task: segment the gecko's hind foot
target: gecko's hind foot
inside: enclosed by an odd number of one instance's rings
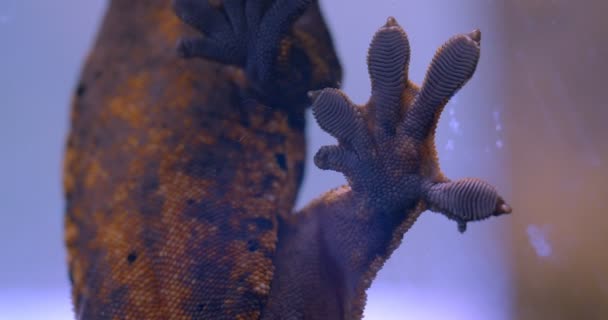
[[[207,0],[175,0],[173,3],[174,10],[177,16],[183,21],[205,35],[204,37],[185,39],[180,40],[178,47],[178,53],[185,58],[199,57],[206,58],[227,64],[238,65],[243,65],[245,60],[246,48],[246,44],[243,40],[245,30],[239,25],[244,19],[242,11],[237,7],[231,7],[236,1],[227,1],[221,6],[214,6]]]
[[[208,0],[175,0],[173,8],[179,18],[202,33],[204,37],[182,40],[178,46],[179,53],[185,57],[198,57],[210,59],[223,63],[245,67],[253,61],[268,63],[270,59],[276,58],[280,40],[286,35],[295,19],[299,17],[310,4],[312,0],[263,0],[257,1],[235,0],[225,0],[214,5]]]
[[[410,208],[423,200],[429,209],[439,211],[459,223],[459,229],[463,232],[467,222],[511,212],[510,208],[491,185],[477,179],[465,179],[453,182],[444,177],[439,168],[434,143],[434,133],[440,114],[448,100],[466,83],[474,73],[479,57],[480,32],[476,30],[469,34],[457,35],[446,42],[435,54],[422,86],[419,88],[408,80],[408,68],[410,52],[407,36],[394,18],[389,18],[387,22],[374,36],[368,54],[368,65],[372,88],[372,96],[366,105],[358,106],[351,102],[341,90],[327,89],[310,94],[314,98],[313,113],[320,126],[338,140],[338,145],[322,147],[314,158],[318,167],[342,172],[347,178],[353,190],[370,205],[386,210],[397,208]]]
[[[255,91],[266,99],[278,95],[285,95],[285,91],[295,86],[307,86],[313,73],[311,60],[304,51],[298,50],[296,40],[292,32],[292,26],[311,4],[313,0],[261,0],[257,1],[235,0],[224,0],[214,7],[208,0],[174,0],[174,10],[179,18],[202,33],[202,37],[181,40],[178,46],[178,53],[185,58],[199,57],[243,68]],[[298,91],[305,100],[305,92],[313,88],[308,87]],[[282,87],[282,82],[289,82]]]

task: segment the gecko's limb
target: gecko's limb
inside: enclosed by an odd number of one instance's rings
[[[434,130],[444,105],[453,94],[466,83],[475,70],[479,56],[479,31],[454,37],[437,51],[423,84],[420,88],[407,79],[410,51],[407,35],[392,17],[374,36],[368,54],[368,62],[372,91],[371,99],[363,106],[355,105],[342,91],[332,88],[310,92],[313,113],[320,126],[338,140],[337,145],[321,147],[313,159],[318,167],[343,173],[348,181],[348,185],[329,191],[305,207],[297,214],[283,220],[277,248],[276,273],[266,319],[292,316],[298,319],[362,319],[365,302],[365,292],[384,263],[398,246],[403,236],[425,209],[437,210],[458,223],[462,231],[468,222],[508,212],[509,208],[491,185],[476,179],[466,179],[453,182],[443,176],[439,168],[434,142]]]
[[[320,57],[316,50],[327,47],[328,43],[315,43],[304,31],[296,32],[292,28],[296,20],[313,4],[313,0],[261,0],[257,1],[235,0],[224,0],[216,7],[207,0],[174,0],[174,10],[179,18],[202,33],[202,37],[183,39],[178,45],[178,51],[181,56],[187,58],[203,58],[243,68],[255,93],[268,102],[288,102],[293,98],[306,100],[305,94],[308,90],[320,88],[314,82],[322,82],[323,86],[337,86],[340,75],[325,74],[325,79],[313,79],[318,73],[337,67],[325,65],[330,61],[334,61],[329,57]]]
[[[451,182],[440,171],[434,144],[434,132],[441,113],[446,103],[473,76],[479,57],[480,34],[478,30],[451,38],[438,50],[430,66],[423,84],[419,89],[408,80],[407,72],[410,51],[406,34],[392,17],[376,34],[369,49],[368,62],[372,86],[372,97],[366,106],[356,106],[338,89],[328,89],[313,93],[313,113],[320,126],[338,140],[338,145],[322,147],[314,158],[318,167],[342,172],[346,177],[356,197],[365,201],[366,206],[384,211],[402,208],[411,208],[421,201],[431,210],[438,211],[458,222],[459,230],[464,231],[467,222],[511,212],[510,208],[491,185],[478,179],[467,179]]]

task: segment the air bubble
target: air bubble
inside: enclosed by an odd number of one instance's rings
[[[454,150],[454,141],[451,139],[449,139],[446,144],[445,149],[450,151],[453,150]]]
[[[496,141],[496,146],[498,149],[502,149],[504,145],[502,140],[500,139]]]
[[[460,133],[460,123],[454,118],[452,118],[449,123],[450,128],[452,129],[454,133]]]

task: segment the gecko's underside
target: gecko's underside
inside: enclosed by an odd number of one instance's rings
[[[175,0],[172,8],[180,19],[201,33],[202,37],[187,37],[178,45],[179,59],[173,47],[179,37],[191,32],[172,17],[167,0],[114,0],[76,94],[66,161],[65,185],[67,198],[66,235],[75,309],[78,319],[361,319],[367,290],[379,269],[401,242],[402,237],[425,209],[436,211],[457,222],[462,233],[467,223],[511,212],[510,208],[490,184],[474,178],[451,181],[440,172],[434,141],[435,128],[446,102],[473,76],[479,57],[480,31],[458,35],[447,41],[437,52],[420,87],[408,80],[409,42],[404,31],[392,17],[376,33],[370,45],[367,62],[372,85],[370,101],[362,106],[355,105],[336,87],[342,73],[316,1],[304,0]],[[319,125],[338,140],[338,145],[322,147],[314,157],[318,167],[344,173],[349,185],[327,192],[295,215],[290,213],[301,179],[304,154],[304,110],[309,104]]]

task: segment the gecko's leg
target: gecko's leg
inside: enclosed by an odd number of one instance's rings
[[[238,0],[225,0],[215,7],[207,0],[174,0],[174,9],[179,18],[202,33],[202,37],[181,40],[178,46],[178,52],[185,58],[203,58],[243,68],[254,92],[267,102],[286,102],[296,94],[300,100],[306,100],[306,92],[316,87],[310,83],[317,69],[327,69],[327,66],[314,65],[319,62],[315,55],[314,48],[301,48],[307,44],[299,41],[292,24],[312,5],[313,0],[258,0],[254,1]],[[325,85],[335,86],[338,79],[334,79],[333,83],[324,81]],[[325,57],[321,59],[329,60]]]
[[[313,113],[320,126],[338,139],[338,145],[322,147],[314,158],[318,167],[342,172],[347,178],[356,198],[363,200],[367,207],[386,212],[411,209],[421,203],[431,210],[437,211],[458,222],[459,230],[463,233],[467,222],[508,213],[512,211],[491,185],[478,179],[465,179],[453,182],[443,176],[439,168],[434,142],[434,133],[441,112],[448,101],[468,80],[474,73],[479,57],[480,31],[453,37],[438,50],[430,66],[421,89],[407,79],[410,49],[406,34],[392,17],[376,34],[369,49],[368,62],[372,86],[372,97],[367,105],[359,106],[354,104],[338,89],[327,89],[313,93]]]

